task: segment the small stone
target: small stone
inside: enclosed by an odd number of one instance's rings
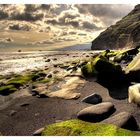
[[[35,113],[35,116],[39,116],[41,114],[39,113]]]
[[[77,117],[82,120],[92,122],[99,122],[107,118],[113,113],[114,113],[115,109],[113,104],[110,102],[103,102],[105,103],[96,104],[98,105],[93,105],[82,110],[77,114]]]
[[[59,72],[60,71],[56,70],[52,72],[55,74]]]
[[[46,62],[50,62],[52,60],[48,59],[46,60],[44,61]]]
[[[48,98],[48,96],[47,95],[42,93],[43,94],[39,94],[38,98]]]
[[[12,110],[11,110],[9,114],[11,116],[15,115],[17,112],[18,111]]]
[[[29,106],[29,103],[23,103],[19,105],[22,107]]]
[[[55,61],[58,59],[56,58],[52,59]]]
[[[48,74],[47,77],[48,78],[52,78],[52,74]]]
[[[102,102],[102,97],[99,95],[95,93],[92,94],[88,96],[83,99],[82,98],[82,102],[83,102],[91,104],[97,104]]]
[[[37,130],[32,134],[35,136],[41,136],[42,131],[43,133],[44,128],[44,127]]]

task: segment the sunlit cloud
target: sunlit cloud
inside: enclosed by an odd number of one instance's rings
[[[86,42],[91,41],[102,31],[119,20],[124,16],[128,14],[134,7],[134,5],[122,5],[109,4],[111,5],[103,4],[92,4],[88,5],[88,4],[85,5],[81,4],[77,5],[71,4],[73,5],[61,4],[50,4],[52,5],[44,4],[40,4],[36,5],[34,4],[30,5],[26,4],[23,4],[19,5],[0,5],[0,23],[4,22],[6,24],[0,27],[4,30],[28,31],[32,31],[40,33],[40,34],[45,32],[51,35],[51,37],[47,40],[42,40],[36,43],[45,44],[54,44],[52,43],[67,41],[67,42],[74,41],[84,41]]]

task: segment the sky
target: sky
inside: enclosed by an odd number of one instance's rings
[[[31,32],[46,33],[48,37],[44,40],[38,41],[36,41],[36,43],[41,42],[48,44],[52,44],[62,42],[70,42],[79,43],[90,42],[95,38],[104,30],[111,25],[117,23],[115,22],[119,20],[126,15],[134,8],[134,4],[70,4],[35,4],[29,5],[25,4],[15,5],[11,4],[7,5],[0,4],[0,26],[1,24],[0,30],[3,31],[16,31],[21,32],[19,31]]]

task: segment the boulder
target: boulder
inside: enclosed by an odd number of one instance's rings
[[[82,99],[82,103],[83,102],[91,104],[97,104],[102,102],[102,97],[99,95],[95,93],[92,94]]]
[[[97,78],[98,82],[99,82],[105,86],[110,87],[115,87],[120,86],[120,82],[121,84],[126,82],[126,80],[124,72],[122,70],[121,66],[115,63],[111,62],[101,59],[99,59],[96,63],[94,67],[95,67],[95,68],[98,73]]]
[[[110,102],[105,102],[103,103],[102,103],[88,107],[80,111],[77,115],[78,118],[85,121],[94,122],[99,122],[107,118],[113,113],[114,113],[115,109],[113,104]]]
[[[122,112],[105,120],[102,122],[105,123],[112,124],[117,126],[121,128],[132,130],[138,130],[138,126],[136,120],[135,119],[130,113],[126,112]]]

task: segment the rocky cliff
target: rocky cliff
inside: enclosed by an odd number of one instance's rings
[[[92,45],[91,48],[92,50],[113,49],[130,48],[140,45],[140,4],[137,4],[134,9],[126,16],[119,21],[114,25],[111,26],[101,33],[96,39],[92,41]]]

